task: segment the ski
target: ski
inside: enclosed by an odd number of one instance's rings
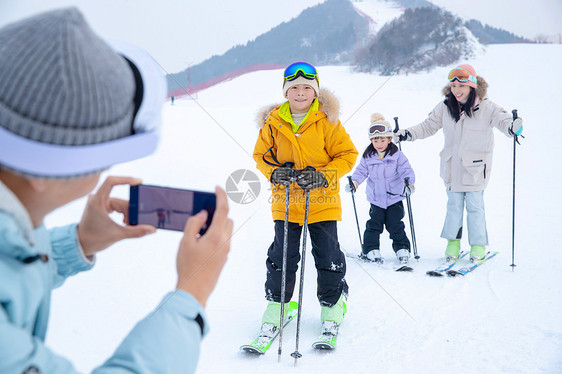
[[[275,339],[279,334],[279,328],[273,324],[269,324],[274,328],[264,330],[263,328],[258,337],[253,341],[249,344],[240,346],[240,349],[245,352],[256,354],[265,354]],[[297,316],[298,312],[298,303],[295,301],[290,301],[289,306],[287,312],[287,316],[284,325],[285,326]]]
[[[362,253],[358,255],[345,253],[346,256],[365,263],[374,263],[378,265],[382,265],[384,264],[384,260],[376,261],[368,259],[365,255],[362,254]],[[394,269],[394,271],[401,272],[409,272],[414,270],[413,268],[407,265],[402,265]]]
[[[336,348],[336,343],[339,327],[335,322],[331,321],[327,321],[323,323],[323,329],[322,333],[318,338],[311,346],[316,349],[328,350],[332,350]]]
[[[496,256],[499,252],[488,252],[484,258],[468,266],[461,268],[457,270],[449,270],[446,272],[448,276],[466,275],[467,273],[471,272],[483,264],[483,263]]]
[[[345,252],[345,256],[350,258],[358,260],[364,262],[374,262],[361,253],[357,255],[358,254],[353,254]]]
[[[460,259],[466,256],[467,252],[461,252],[459,257],[455,260],[451,262],[446,262],[441,265],[435,269],[426,272],[427,275],[432,276],[440,277],[444,275],[442,274],[445,273],[451,269],[458,261]]]
[[[407,265],[403,265],[395,269],[396,272],[410,272],[414,270],[413,268]]]

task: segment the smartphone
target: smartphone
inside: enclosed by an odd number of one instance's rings
[[[133,225],[142,224],[147,224],[159,228],[170,230],[183,231],[188,218],[196,214],[202,210],[207,210],[208,214],[208,218],[206,223],[199,233],[203,235],[211,223],[216,207],[216,197],[214,193],[150,185],[138,185],[130,187],[129,216],[129,224]]]

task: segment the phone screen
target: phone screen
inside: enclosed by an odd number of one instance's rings
[[[183,231],[188,218],[202,210],[206,210],[209,214],[206,224],[203,228],[200,233],[203,234],[210,224],[216,207],[216,198],[214,193],[148,185],[130,186],[129,219],[130,225],[144,224],[148,224],[158,228],[180,231]]]

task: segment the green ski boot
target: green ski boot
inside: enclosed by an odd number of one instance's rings
[[[342,294],[339,299],[334,306],[330,307],[322,306],[321,311],[321,322],[323,323],[327,321],[333,321],[340,325],[343,319],[343,318],[347,311],[347,306],[345,300],[345,296]]]
[[[445,256],[446,262],[456,261],[458,259],[460,251],[460,240],[452,240],[448,239],[448,243],[446,249]]]
[[[262,323],[258,337],[255,340],[248,344],[240,346],[240,349],[248,353],[265,354],[271,345],[273,341],[279,334],[281,305],[280,303],[270,301],[262,317]],[[284,326],[294,319],[298,312],[298,304],[295,300],[285,304],[284,319]]]
[[[472,245],[471,247],[470,256],[470,260],[471,262],[475,262],[480,260],[484,258],[486,254],[486,250],[485,246],[481,245]]]
[[[321,311],[322,333],[318,339],[313,343],[312,347],[318,349],[326,349],[330,350],[335,349],[338,331],[343,318],[347,311],[347,306],[345,300],[345,296],[342,294],[336,304],[331,307],[322,306]]]

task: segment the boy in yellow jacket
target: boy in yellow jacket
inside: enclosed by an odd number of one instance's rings
[[[342,321],[346,306],[344,301],[347,297],[348,286],[345,280],[346,266],[345,257],[339,246],[336,221],[341,220],[341,205],[339,193],[339,179],[351,170],[355,163],[358,153],[349,136],[339,121],[339,102],[329,91],[319,89],[318,71],[311,65],[301,61],[288,66],[284,73],[283,93],[287,101],[281,105],[276,105],[263,108],[258,116],[259,134],[253,155],[259,170],[273,183],[272,198],[272,210],[275,232],[274,240],[269,249],[266,263],[267,273],[265,286],[266,298],[269,302],[262,319],[262,330],[279,328],[281,301],[281,287],[286,189],[288,184],[290,193],[285,304],[290,301],[294,290],[298,263],[300,259],[299,245],[305,210],[305,189],[310,190],[308,225],[317,272],[317,297],[322,307],[321,322],[332,321],[338,326]],[[292,182],[291,175],[300,170],[296,182]],[[286,163],[294,163],[293,168],[288,167]]]

